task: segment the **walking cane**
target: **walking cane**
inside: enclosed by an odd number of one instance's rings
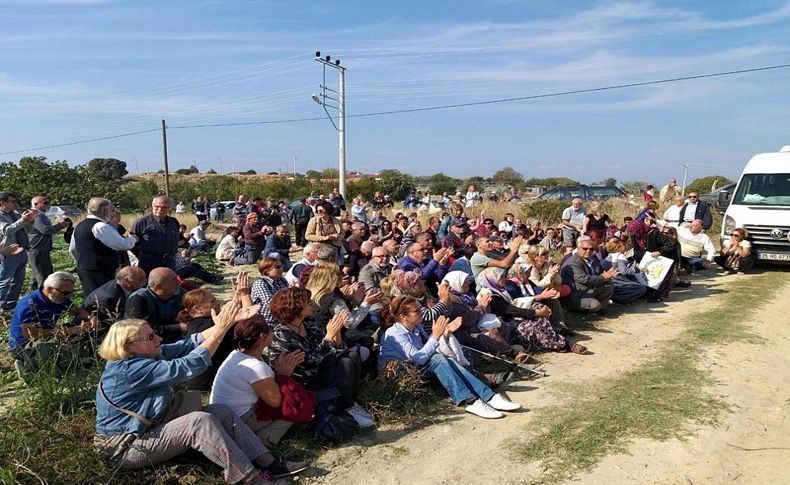
[[[468,346],[462,345],[463,348],[474,352],[506,363],[529,372],[536,374],[541,377],[545,377],[547,372],[534,369],[529,367],[501,357],[485,352],[479,350]]]

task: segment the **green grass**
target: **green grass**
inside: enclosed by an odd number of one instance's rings
[[[534,478],[535,483],[556,482],[571,478],[579,472],[590,469],[609,453],[626,451],[629,443],[636,438],[663,440],[688,435],[690,424],[714,424],[727,404],[704,389],[714,383],[710,374],[697,366],[707,347],[718,344],[759,341],[742,322],[755,311],[754,301],[768,302],[786,280],[787,272],[775,271],[732,283],[721,306],[691,314],[685,318],[686,330],[665,346],[659,355],[642,365],[618,377],[581,385],[563,385],[559,391],[570,398],[570,403],[551,407],[540,412],[530,426],[527,439],[513,444],[511,452],[515,460],[539,463],[543,475]]]

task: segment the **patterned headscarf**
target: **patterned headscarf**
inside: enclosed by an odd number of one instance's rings
[[[485,269],[478,275],[477,282],[481,288],[487,288],[499,292],[504,291],[504,285],[500,284],[500,280],[505,272],[505,270],[501,268],[490,267]]]
[[[413,297],[421,300],[425,295],[425,286],[418,271],[405,271],[398,274],[395,278],[391,296],[402,296]]]
[[[442,283],[446,283],[450,286],[451,293],[459,297],[465,303],[470,306],[476,307],[478,303],[475,297],[471,294],[463,290],[464,283],[471,278],[465,271],[451,271],[444,276]]]

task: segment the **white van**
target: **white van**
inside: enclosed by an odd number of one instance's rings
[[[747,229],[750,234],[756,261],[769,262],[790,263],[790,146],[785,146],[777,153],[765,153],[754,155],[746,165],[739,179],[726,211],[722,228],[721,239],[722,245],[727,243],[732,230],[741,227]],[[727,198],[729,194],[720,194],[720,201]]]

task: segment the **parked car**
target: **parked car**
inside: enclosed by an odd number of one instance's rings
[[[627,194],[619,188],[615,187],[603,186],[574,185],[558,187],[548,190],[539,195],[537,199],[552,200],[570,200],[575,198],[579,198],[585,201],[605,200],[611,198],[628,198]]]
[[[220,201],[220,203],[224,205],[225,209],[225,215],[226,217],[230,215],[230,213],[236,202],[234,201]],[[210,219],[214,219],[216,213],[217,203],[211,203],[210,206]]]
[[[730,195],[732,195],[735,189],[736,183],[731,183],[723,186],[710,193],[701,195],[699,196],[699,200],[707,203],[713,208],[722,213],[724,212],[729,204],[729,196],[724,201],[720,201],[720,195],[724,190]]]
[[[50,218],[57,218],[62,219],[67,217],[72,218],[80,216],[85,214],[85,212],[77,207],[73,206],[61,205],[63,206],[51,206],[49,210],[44,214]]]

